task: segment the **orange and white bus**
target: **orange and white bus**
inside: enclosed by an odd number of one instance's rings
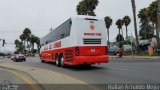
[[[109,62],[109,58],[107,54],[108,49],[107,45],[106,34],[106,29],[104,20],[101,20],[95,17],[89,16],[77,16],[69,19],[47,35],[40,40],[41,47],[40,54],[40,58],[42,62],[55,62],[57,66],[61,66],[63,67],[66,65],[83,65],[83,64],[87,65],[96,64],[107,63]]]

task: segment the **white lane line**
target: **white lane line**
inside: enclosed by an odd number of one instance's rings
[[[136,70],[125,69],[119,68],[109,67],[107,68],[114,69],[126,71],[135,72],[140,72]]]

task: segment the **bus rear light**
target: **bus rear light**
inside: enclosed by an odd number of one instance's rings
[[[79,56],[79,47],[75,47],[75,52],[76,56]]]

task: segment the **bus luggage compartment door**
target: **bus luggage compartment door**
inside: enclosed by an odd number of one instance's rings
[[[103,46],[81,46],[83,47],[79,47],[79,52],[80,56],[94,56],[105,55],[105,47]]]

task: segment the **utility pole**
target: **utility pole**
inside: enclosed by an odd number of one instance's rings
[[[158,25],[159,37],[160,35],[160,0],[157,0],[158,4],[157,2],[158,6],[158,12],[157,13]]]
[[[136,47],[138,52],[139,50],[139,41],[138,36],[137,23],[136,14],[137,16],[136,11],[136,7],[135,0],[131,0],[133,12],[134,24],[135,33],[136,39]]]

